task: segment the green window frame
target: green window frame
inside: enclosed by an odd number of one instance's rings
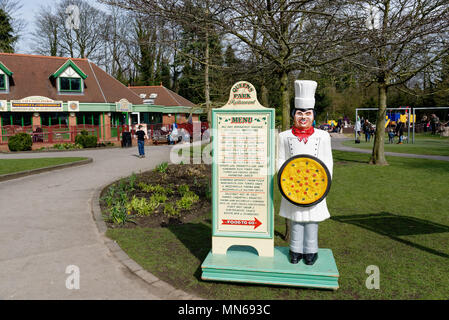
[[[79,93],[83,92],[82,90],[83,82],[81,78],[59,77],[61,78],[58,78],[59,86],[59,92],[74,92]],[[69,86],[68,89],[62,89],[61,82],[62,79],[67,79],[68,81]],[[73,83],[76,80],[80,81],[79,82],[78,89],[72,89]]]
[[[0,74],[0,79],[2,79],[2,81],[0,81],[0,90],[5,90],[7,89],[6,74]],[[3,84],[2,82],[3,80]]]

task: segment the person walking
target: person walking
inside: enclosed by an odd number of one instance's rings
[[[398,125],[397,130],[397,134],[399,138],[398,144],[403,144],[402,139],[403,141],[403,136],[404,124],[403,122],[399,122]]]
[[[427,132],[427,127],[428,119],[427,115],[424,114],[422,118],[421,122],[423,125],[423,131],[426,132]]]
[[[357,118],[355,126],[356,136],[356,140],[361,134],[360,135],[361,128],[361,120],[359,116],[357,116]]]
[[[365,136],[365,140],[366,142],[370,142],[371,132],[371,126],[368,120],[369,119],[366,119],[364,125],[363,124],[363,129]]]
[[[146,135],[145,131],[142,130],[142,125],[140,125],[138,126],[138,130],[136,133],[138,145],[139,158],[145,158],[145,149],[144,151],[145,139]]]
[[[392,144],[394,144],[394,137],[395,135],[393,129],[390,128],[388,135],[389,139],[389,143]]]
[[[439,123],[439,118],[435,115],[437,114],[432,114],[431,117],[430,121],[431,131],[432,131],[431,134],[434,135],[436,134],[437,127]]]

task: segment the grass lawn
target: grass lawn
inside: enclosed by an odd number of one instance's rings
[[[449,299],[449,199],[448,195],[449,162],[393,157],[388,157],[389,166],[379,167],[367,165],[369,155],[334,151],[334,177],[332,187],[327,199],[332,218],[320,223],[319,247],[332,249],[340,275],[338,291],[333,291],[287,287],[201,281],[201,264],[211,248],[211,215],[187,224],[158,228],[110,229],[106,234],[115,241],[137,262],[148,271],[177,288],[207,299],[421,299]],[[280,193],[275,188],[275,246],[287,246],[281,236],[285,230],[284,219],[278,216]],[[365,270],[371,265],[377,266],[380,271],[380,290],[368,290],[365,284],[368,275]]]
[[[0,159],[0,174],[6,174],[35,169],[63,164],[88,159],[84,157],[65,157],[63,158],[47,158],[25,159]]]
[[[411,144],[412,138],[410,135],[410,143],[405,142],[402,144],[397,144],[398,140],[398,137],[395,137],[395,144],[388,144],[388,137],[386,134],[385,141],[385,151],[390,152],[406,153],[415,154],[434,155],[449,156],[449,137],[432,136],[429,132],[429,134],[415,134],[415,143]],[[372,137],[370,142],[365,142],[365,137],[363,134],[360,138],[361,142],[360,144],[355,144],[353,136],[351,140],[342,142],[344,146],[353,147],[365,149],[372,149],[374,140]]]

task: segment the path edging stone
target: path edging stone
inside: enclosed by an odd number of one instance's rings
[[[129,257],[123,249],[119,246],[117,242],[107,237],[105,234],[108,228],[103,218],[99,202],[102,190],[111,184],[109,183],[95,190],[93,195],[90,200],[91,212],[94,221],[100,234],[104,237],[104,243],[115,258],[132,273],[146,283],[150,287],[150,291],[162,299],[175,300],[201,300],[201,298],[191,295],[181,290],[175,288],[166,282],[161,280],[151,273],[142,268],[139,264]]]

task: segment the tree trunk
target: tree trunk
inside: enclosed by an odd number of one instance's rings
[[[385,129],[387,98],[387,85],[384,83],[380,83],[378,95],[379,95],[379,106],[376,124],[376,130],[372,155],[370,160],[370,164],[381,165],[388,165],[388,162],[386,160],[384,151]]]
[[[281,85],[280,84],[281,96],[282,120],[282,131],[283,131],[287,130],[290,126],[290,99],[289,95],[288,76],[288,72],[284,70],[281,73],[280,79]]]
[[[209,53],[209,43],[208,38],[209,40],[209,34],[207,29],[206,27],[205,40],[206,44],[205,53],[205,75],[204,73],[205,81],[205,102],[207,113],[207,117],[208,123],[211,123],[212,119],[211,114],[211,109],[210,92],[209,71],[209,58],[210,60]]]
[[[265,84],[263,83],[261,86],[261,94],[260,92],[261,100],[261,104],[266,107],[269,107],[268,94],[268,90]]]

